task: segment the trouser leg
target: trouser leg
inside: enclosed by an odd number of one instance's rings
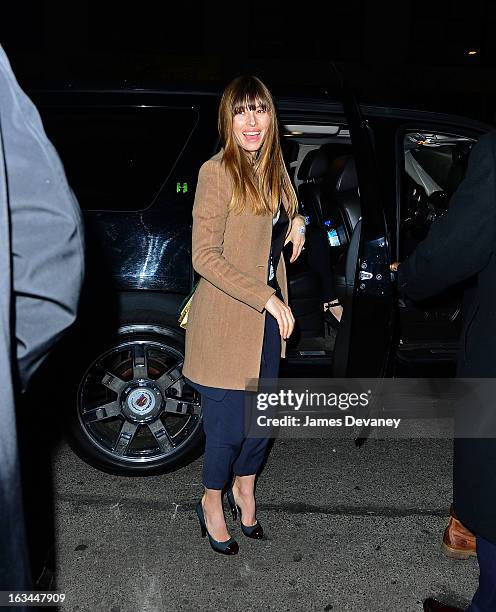
[[[218,402],[205,395],[202,395],[203,426],[206,438],[203,471],[203,485],[210,489],[222,489],[230,482],[233,463],[240,451],[244,436],[244,390],[228,390],[224,398]]]
[[[478,588],[469,607],[467,608],[467,612],[488,612],[496,610],[496,544],[477,536],[476,538],[477,554],[480,572]]]
[[[260,379],[269,378],[277,378],[279,371],[281,342],[278,324],[276,319],[272,315],[267,312],[266,316],[263,345],[261,357],[260,374]],[[235,475],[243,476],[248,475],[257,474],[263,463],[266,453],[268,444],[270,440],[270,430],[267,430],[267,436],[260,438],[245,437],[238,456],[233,464],[233,471]]]

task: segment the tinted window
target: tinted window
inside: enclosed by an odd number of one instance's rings
[[[44,125],[48,136],[56,147],[63,162],[68,179],[83,209],[123,210],[127,211],[144,209],[150,205],[167,177],[198,120],[198,113],[192,109],[137,108],[74,109],[41,109]]]

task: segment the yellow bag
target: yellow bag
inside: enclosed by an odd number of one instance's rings
[[[193,296],[196,289],[199,281],[197,281],[189,295],[185,299],[181,304],[180,309],[178,321],[181,328],[186,329],[187,324],[188,320],[188,316]]]

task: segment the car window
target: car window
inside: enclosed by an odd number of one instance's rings
[[[404,145],[404,170],[402,180],[402,195],[400,216],[404,251],[405,256],[409,254],[420,240],[425,237],[432,222],[437,218],[447,212],[450,198],[455,191],[465,175],[470,152],[476,140],[466,136],[447,133],[412,131],[405,132],[403,141]]]
[[[58,151],[64,165],[68,179],[83,209],[131,211],[145,209],[150,205],[168,176],[198,120],[198,113],[194,109],[137,107],[133,108],[42,108],[41,112],[46,132]]]

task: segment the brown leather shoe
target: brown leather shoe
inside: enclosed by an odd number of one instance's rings
[[[432,598],[429,598],[424,601],[423,608],[424,612],[463,612],[462,608],[455,607],[442,603],[437,600]]]
[[[450,516],[448,524],[444,532],[443,540],[441,548],[442,552],[447,556],[454,559],[465,560],[472,556],[476,556],[476,540],[475,535],[458,520],[452,506],[450,507]]]

